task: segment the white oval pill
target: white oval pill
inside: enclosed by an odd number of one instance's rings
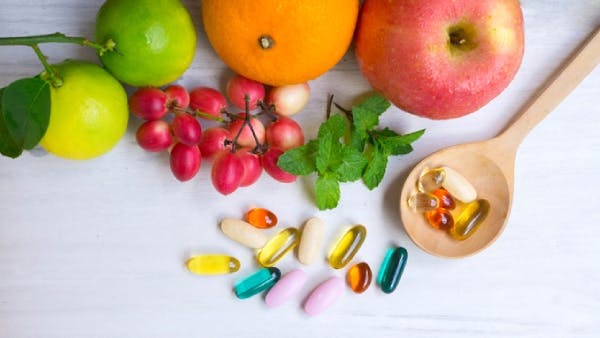
[[[442,167],[445,173],[444,179],[442,183],[442,187],[448,191],[452,196],[460,201],[467,203],[474,201],[477,197],[477,193],[476,190],[470,182],[463,176],[459,173],[453,169],[448,167]]]
[[[256,228],[250,224],[241,220],[232,218],[226,218],[221,221],[220,226],[223,233],[233,240],[250,248],[257,249],[262,248],[267,242],[268,238],[261,230]]]
[[[323,237],[323,222],[318,218],[311,218],[306,223],[303,228],[298,249],[298,259],[302,264],[309,265],[313,263],[319,254],[321,248]]]

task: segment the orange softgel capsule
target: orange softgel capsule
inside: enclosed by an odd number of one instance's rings
[[[454,199],[450,193],[446,190],[442,188],[439,188],[432,192],[432,196],[433,195],[438,198],[439,203],[439,207],[449,210],[453,210],[456,206],[456,201],[455,203]]]
[[[424,216],[428,223],[433,227],[437,229],[443,230],[447,230],[451,229],[454,225],[454,220],[452,214],[447,209],[441,208],[437,208],[437,209],[425,212]]]
[[[365,262],[361,262],[354,265],[348,270],[346,278],[348,284],[352,290],[356,293],[361,293],[368,289],[371,283],[372,279],[372,271],[369,265]]]
[[[256,227],[256,228],[265,229],[271,228],[277,225],[278,220],[275,214],[269,210],[262,208],[251,208],[246,214],[246,221]]]

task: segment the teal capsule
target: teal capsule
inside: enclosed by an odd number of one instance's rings
[[[261,269],[254,273],[239,281],[234,286],[235,295],[240,299],[245,299],[255,295],[272,287],[281,277],[281,273],[279,269],[275,267],[270,267]]]
[[[402,247],[389,248],[381,265],[377,278],[377,282],[384,293],[392,293],[397,287],[402,275],[407,259],[408,254],[406,249]]]

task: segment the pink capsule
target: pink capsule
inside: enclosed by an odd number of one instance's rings
[[[265,298],[266,304],[270,307],[276,307],[283,304],[300,291],[300,290],[307,280],[307,275],[303,270],[295,269],[286,274],[270,289]]]
[[[311,316],[317,315],[324,311],[328,308],[340,297],[343,292],[345,287],[343,278],[337,277],[332,277],[319,285],[310,293],[304,305],[304,311]]]

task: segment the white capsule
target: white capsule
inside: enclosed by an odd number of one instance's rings
[[[220,226],[223,233],[233,240],[241,244],[250,248],[257,249],[262,248],[266,244],[268,237],[260,229],[256,228],[250,224],[241,220],[232,218],[226,218],[221,221]]]
[[[310,218],[305,224],[303,228],[298,249],[298,259],[302,264],[309,265],[313,263],[318,256],[320,251],[323,239],[323,222],[318,218]]]
[[[477,198],[477,194],[476,190],[468,180],[463,176],[459,173],[453,169],[448,167],[442,167],[445,173],[444,179],[442,183],[442,187],[446,189],[453,197],[465,203],[468,203],[473,201]]]

